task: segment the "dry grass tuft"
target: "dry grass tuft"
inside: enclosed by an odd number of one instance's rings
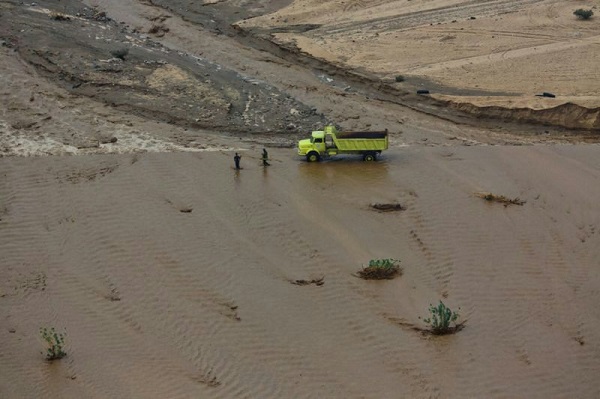
[[[159,37],[164,37],[165,33],[169,32],[169,28],[161,24],[154,24],[148,29],[148,33],[151,34],[155,35]]]
[[[49,14],[49,15],[51,19],[59,21],[70,21],[71,19],[69,16],[61,13],[55,12],[53,12]]]
[[[475,195],[486,200],[486,201],[502,203],[505,207],[509,205],[517,205],[522,206],[526,201],[518,199],[518,197],[513,199],[506,197],[502,195],[498,195],[491,193],[482,192],[478,193],[475,193]]]
[[[397,276],[402,274],[402,270],[399,265],[400,261],[392,259],[378,259],[376,260],[371,260],[368,266],[357,272],[357,276],[364,279],[371,280],[377,280],[392,279]]]
[[[398,203],[374,203],[370,204],[371,208],[380,212],[385,212],[402,211],[406,209],[405,207]]]
[[[322,286],[324,283],[324,277],[325,276],[314,279],[308,280],[301,279],[289,281],[291,282],[291,284],[302,286],[309,285],[313,284],[317,286]]]

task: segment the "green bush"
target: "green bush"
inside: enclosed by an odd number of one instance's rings
[[[364,279],[391,279],[402,272],[399,265],[400,260],[391,259],[374,259],[369,261],[369,265],[358,272],[359,276]]]
[[[403,82],[405,81],[405,77],[401,75],[397,75],[395,78],[395,81],[398,82]]]
[[[429,310],[431,317],[423,320],[430,325],[430,332],[436,335],[443,335],[453,333],[457,331],[456,321],[459,316],[458,312],[453,312],[450,308],[446,307],[440,299],[439,305],[436,307],[430,304]],[[451,327],[450,323],[455,323],[455,327]]]
[[[590,9],[587,10],[583,9],[577,9],[573,14],[577,16],[579,19],[586,20],[590,19],[593,15],[594,14],[592,10]]]
[[[61,333],[57,333],[53,327],[49,329],[45,327],[40,329],[40,334],[42,338],[47,344],[46,355],[46,359],[49,361],[60,359],[67,355],[63,349],[65,340],[65,334]]]

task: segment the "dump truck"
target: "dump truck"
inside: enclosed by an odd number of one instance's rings
[[[326,126],[323,130],[313,131],[310,139],[303,139],[298,142],[298,154],[306,157],[308,162],[315,162],[319,161],[324,157],[334,156],[340,154],[357,154],[362,155],[364,161],[375,161],[382,151],[388,149],[388,131],[368,131],[338,132],[334,126]]]

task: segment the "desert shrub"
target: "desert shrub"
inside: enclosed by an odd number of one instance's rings
[[[496,202],[504,204],[504,206],[513,205],[519,205],[521,206],[527,202],[517,197],[515,198],[509,198],[505,196],[493,194],[494,193],[478,192],[480,193],[475,193],[475,195],[487,201],[492,202]]]
[[[71,18],[67,15],[61,13],[55,12],[53,12],[49,14],[49,15],[51,19],[59,21],[70,21]]]
[[[313,284],[317,286],[320,286],[324,285],[324,275],[320,277],[311,279],[312,280],[299,279],[290,281],[292,284],[302,286]]]
[[[397,275],[401,273],[401,269],[399,265],[400,261],[393,259],[374,259],[369,261],[369,265],[358,272],[358,276],[364,279],[392,279]]]
[[[42,338],[47,344],[47,348],[45,353],[46,359],[50,361],[60,359],[67,355],[63,349],[65,340],[65,334],[56,332],[53,326],[49,329],[45,327],[40,329],[40,334]]]
[[[369,205],[371,208],[380,212],[405,211],[403,210],[407,209],[399,203],[373,203]]]
[[[395,78],[395,81],[398,82],[403,82],[405,81],[405,77],[401,75],[397,75]]]
[[[169,32],[169,28],[161,24],[154,24],[149,28],[148,33],[158,35],[162,37],[167,32]]]
[[[125,48],[119,48],[111,51],[111,55],[116,58],[118,58],[122,60],[125,60],[125,58],[128,54],[129,53],[129,49]]]
[[[156,34],[157,33],[161,30],[161,27],[162,26],[153,24],[151,27],[150,29],[149,27],[148,33],[152,34]]]
[[[594,14],[592,10],[590,9],[577,9],[573,14],[577,16],[579,19],[586,20],[590,19],[593,15]]]
[[[432,334],[439,335],[451,334],[457,331],[459,326],[456,323],[459,316],[458,312],[453,312],[450,308],[446,307],[441,299],[437,307],[430,304],[429,311],[431,316],[423,321],[429,325],[429,330]],[[455,323],[455,327],[451,327],[451,323]]]

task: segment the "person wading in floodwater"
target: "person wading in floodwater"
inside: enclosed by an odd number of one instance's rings
[[[267,148],[263,148],[262,157],[263,166],[270,166],[270,164],[268,162],[268,153],[266,149]]]
[[[236,152],[234,157],[235,167],[236,170],[240,170],[241,169],[240,164],[241,156]]]

